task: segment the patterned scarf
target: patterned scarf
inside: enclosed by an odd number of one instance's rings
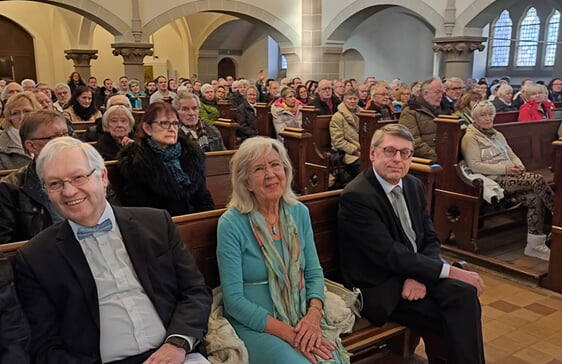
[[[182,170],[180,165],[179,158],[181,154],[182,149],[180,143],[176,142],[174,145],[169,147],[165,149],[161,149],[155,144],[151,137],[145,139],[148,146],[156,155],[160,159],[164,165],[170,172],[174,178],[180,186],[187,186],[191,184],[189,176]]]
[[[203,152],[210,152],[209,140],[207,136],[207,132],[201,119],[199,119],[194,130],[186,126],[182,125],[182,129],[186,134],[188,139],[193,141],[197,141]]]
[[[286,203],[281,201],[279,211],[279,223],[282,240],[282,255],[277,249],[269,231],[269,227],[264,218],[259,212],[253,211],[248,214],[252,230],[262,252],[268,274],[269,289],[273,304],[273,317],[294,327],[307,312],[307,306],[304,277],[301,265],[300,243],[295,222]],[[340,360],[323,360],[317,356],[317,363],[350,363],[349,356],[343,347],[335,329],[327,324],[323,317],[321,323],[321,328],[326,339],[335,344],[336,348],[334,357]]]

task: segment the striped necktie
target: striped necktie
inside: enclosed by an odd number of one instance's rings
[[[409,216],[406,203],[400,186],[395,186],[391,191],[391,203],[393,207],[395,212],[399,218],[402,227],[408,239],[412,245],[414,251],[417,252],[416,235],[413,229],[412,225],[411,220]]]

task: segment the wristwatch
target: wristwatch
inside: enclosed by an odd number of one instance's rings
[[[191,347],[189,342],[185,339],[181,337],[177,336],[170,336],[166,341],[166,343],[168,343],[185,350],[186,354],[190,352],[191,351]]]

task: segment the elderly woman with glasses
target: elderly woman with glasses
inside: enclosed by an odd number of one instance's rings
[[[299,202],[291,189],[292,167],[285,148],[278,140],[257,136],[242,143],[230,162],[233,193],[227,210],[219,220],[217,232],[217,255],[224,305],[224,317],[228,319],[248,349],[249,364],[268,363],[349,363],[349,358],[333,328],[328,327],[323,316],[324,301],[323,275],[316,251],[308,208]]]
[[[214,204],[211,196],[206,186],[205,169],[205,156],[199,145],[195,142],[189,141],[185,138],[178,138],[180,121],[176,109],[169,103],[160,101],[150,104],[146,111],[139,131],[140,141],[136,143],[130,143],[119,153],[117,166],[122,182],[120,197],[122,204],[126,206],[141,206],[165,209],[173,216],[186,214],[214,209]]]
[[[19,132],[20,126],[25,116],[29,113],[40,110],[41,108],[32,92],[29,91],[16,94],[10,97],[6,103],[4,112],[5,118],[2,124],[4,131],[0,136],[0,169],[15,169],[20,168],[26,165],[31,161],[32,157],[26,153],[23,147]]]
[[[472,113],[473,123],[467,127],[461,146],[463,156],[466,163],[472,172],[482,174],[495,181],[508,193],[512,193],[527,205],[527,244],[523,254],[543,259],[549,260],[550,251],[545,244],[546,236],[543,232],[543,224],[545,209],[552,212],[553,198],[553,192],[544,179],[542,175],[536,173],[526,172],[525,167],[521,161],[511,149],[502,133],[493,128],[493,122],[496,112],[492,103],[488,101],[481,101],[474,106]]]

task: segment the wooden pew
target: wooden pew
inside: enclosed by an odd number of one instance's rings
[[[239,142],[236,136],[236,132],[239,125],[234,119],[224,118],[220,117],[217,121],[215,121],[214,125],[220,132],[224,143],[226,148],[230,150],[234,150],[238,148]]]
[[[551,232],[552,234],[550,260],[549,261],[548,272],[541,282],[540,285],[546,288],[562,293],[562,188],[555,189],[554,208],[552,220],[552,227]],[[562,140],[557,140],[552,143],[555,154],[555,162],[554,181],[556,186],[562,186]]]
[[[232,107],[230,101],[226,100],[219,100],[217,103],[217,108],[219,112],[219,116],[220,118],[229,119],[235,120],[236,116],[236,111],[237,109]]]
[[[271,113],[270,108],[267,103],[255,103],[256,113],[256,119],[258,135],[267,137],[276,138],[276,134],[273,122]]]
[[[72,122],[71,124],[75,131],[86,130],[90,127],[95,125],[95,121],[79,121],[75,122]]]
[[[496,113],[496,115],[494,119],[494,125],[511,122],[516,122],[518,121],[518,117],[519,111],[511,111],[509,112],[500,112]]]
[[[448,241],[453,232],[457,247],[472,252],[477,252],[478,219],[481,203],[482,187],[480,181],[469,182],[463,179],[458,169],[458,162],[463,159],[460,147],[464,132],[454,116],[441,115],[434,120],[437,124],[436,141],[436,149],[439,164],[443,167],[443,172],[437,175],[435,181],[433,222],[439,238],[442,243]],[[557,131],[561,120],[543,120],[539,121],[522,123],[516,122],[500,124],[494,127],[504,134],[508,143],[521,159],[528,171],[534,171],[542,174],[548,182],[551,178],[549,167],[553,166],[554,158],[551,146],[552,141],[557,139]]]
[[[372,362],[378,358],[382,358],[392,351],[403,357],[407,357],[410,353],[410,330],[405,327],[395,323],[388,323],[380,327],[372,326],[366,319],[357,319],[353,332],[342,336],[342,341],[347,350],[353,354],[352,362]],[[200,213],[173,217],[173,221],[177,226],[183,242],[194,258],[208,285],[213,288],[220,284],[216,255],[216,231],[219,218],[225,210],[221,209]],[[338,202],[340,191],[331,191],[318,194],[303,196],[299,198],[309,209],[314,229],[314,237],[317,248],[319,259],[326,277],[337,280],[339,276],[337,237],[337,216]],[[19,242],[10,244],[0,245],[0,250],[13,262],[16,250],[26,242]]]

